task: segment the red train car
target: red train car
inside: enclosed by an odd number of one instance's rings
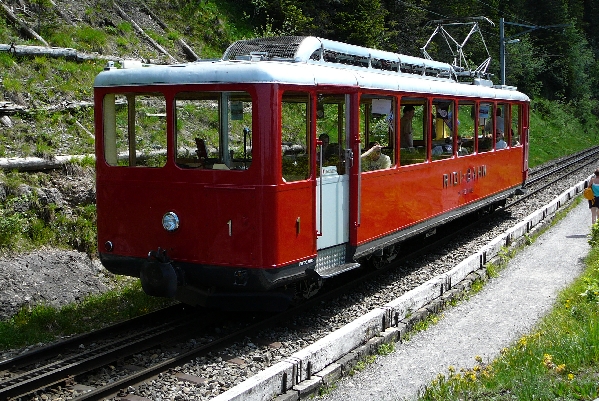
[[[478,78],[460,83],[448,64],[311,37],[278,37],[235,42],[220,59],[165,66],[108,67],[94,80],[95,106],[98,233],[99,255],[104,266],[113,273],[140,277],[145,291],[150,295],[172,297],[187,303],[221,308],[282,309],[297,295],[309,296],[328,278],[370,261],[377,265],[400,253],[399,243],[457,217],[499,204],[524,184],[527,174],[529,98],[511,87],[494,87],[490,81]]]

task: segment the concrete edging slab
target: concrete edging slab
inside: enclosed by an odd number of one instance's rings
[[[326,382],[325,377],[337,376],[345,365],[366,354],[376,352],[371,343],[374,337],[385,337],[376,343],[385,342],[384,339],[395,341],[399,339],[406,328],[405,320],[413,313],[420,311],[428,304],[453,292],[461,283],[477,277],[474,273],[482,269],[487,262],[498,255],[502,248],[512,246],[520,238],[539,229],[540,223],[549,223],[556,212],[583,191],[585,181],[581,181],[561,194],[549,203],[535,211],[504,233],[499,235],[474,254],[465,259],[449,271],[431,279],[380,308],[375,309],[292,355],[285,360],[255,375],[213,399],[215,401],[258,401],[299,399],[315,391]]]

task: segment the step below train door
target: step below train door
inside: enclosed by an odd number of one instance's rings
[[[317,242],[318,256],[316,270],[321,277],[329,277],[358,266],[356,263],[346,263],[346,250],[349,239],[349,171],[352,161],[351,153],[348,146],[347,137],[349,122],[348,113],[350,96],[343,94],[326,94],[320,93],[317,99],[317,163],[318,169],[316,197],[316,225],[318,232]]]

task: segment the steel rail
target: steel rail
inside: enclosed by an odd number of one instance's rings
[[[167,317],[174,320],[189,309],[187,305],[177,304],[121,322],[96,330],[86,333],[70,337],[60,341],[19,355],[12,358],[0,361],[0,371],[18,370],[33,364],[39,364],[46,360],[70,353],[69,348],[78,348],[82,345],[87,348],[92,344],[100,340],[104,340],[113,333],[119,335],[128,330],[138,329],[141,327],[154,325],[156,321],[164,321]],[[2,381],[0,379],[0,389],[2,385]]]
[[[151,319],[160,317],[163,322],[166,313],[181,310],[182,306],[169,308],[101,330],[41,349],[37,351],[2,362],[2,369],[10,368],[14,372],[6,379],[0,381],[0,399],[9,399],[24,395],[48,386],[67,381],[73,376],[87,372],[138,352],[154,347],[183,333],[185,329],[196,324],[200,317],[190,318],[188,314],[171,319],[158,326],[151,324]],[[141,322],[147,323],[148,328],[141,330],[137,329],[134,334],[120,336],[116,339],[82,352],[67,351],[72,355],[59,356],[64,352],[79,342],[82,338],[89,342],[99,339],[113,331],[122,333],[135,327]],[[26,367],[34,368],[15,373],[14,369]],[[46,361],[53,358],[57,360],[47,363]]]
[[[323,288],[324,292],[286,311],[270,316],[222,337],[132,374],[126,377],[72,398],[76,400],[99,400],[111,396],[118,396],[122,389],[140,384],[145,380],[169,369],[183,364],[196,357],[205,355],[223,348],[237,340],[296,315],[321,303],[344,294],[363,283],[387,272],[390,268],[397,267],[403,262],[436,249],[491,218],[494,214],[488,214],[467,225],[461,225],[460,230],[450,230],[451,234],[439,238],[420,248],[398,257],[382,268],[361,273],[357,279],[353,277],[356,272],[348,275],[349,279],[335,278],[335,283],[339,285],[334,288]],[[182,334],[183,325],[168,329],[161,326],[106,345],[87,353],[76,356],[71,360],[60,361],[51,365],[57,368],[54,373],[47,373],[48,367],[42,367],[6,381],[0,381],[0,397],[13,397],[30,393],[36,390],[71,379],[127,356],[152,348],[164,341],[172,339],[172,333]],[[599,146],[592,151],[583,152],[559,161],[554,167],[542,171],[528,184],[540,181],[569,167],[583,163],[574,170],[579,170],[596,161],[599,156]],[[561,175],[515,201],[503,207],[503,211],[562,179],[572,171]],[[0,368],[7,365],[11,360],[1,363]],[[148,335],[152,332],[156,335],[152,340]]]

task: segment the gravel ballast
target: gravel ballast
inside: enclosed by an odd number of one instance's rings
[[[456,307],[445,311],[439,323],[422,332],[415,334],[409,341],[397,345],[395,352],[387,356],[380,356],[363,371],[338,382],[335,390],[318,399],[327,401],[366,400],[394,400],[415,399],[419,389],[435,378],[439,373],[448,374],[448,367],[471,368],[476,364],[475,357],[480,356],[485,362],[492,360],[498,356],[502,348],[509,346],[520,337],[530,331],[543,315],[550,310],[558,293],[578,276],[584,268],[583,259],[589,251],[588,236],[591,224],[590,213],[585,201],[569,212],[568,216],[515,256],[497,278],[490,280],[481,292]]]
[[[582,191],[582,179],[588,178],[588,172],[580,172],[566,177],[539,196],[528,199],[518,208],[510,209],[510,213],[499,213],[496,221],[490,224],[491,228],[473,232],[452,243],[446,252],[440,249],[423,258],[408,263],[377,280],[367,282],[360,288],[318,308],[314,312],[301,315],[281,327],[271,329],[235,344],[222,353],[191,361],[171,372],[166,372],[136,388],[127,388],[128,397],[119,396],[115,399],[124,400],[140,396],[147,400],[173,399],[190,400],[261,400],[272,399],[280,393],[282,381],[274,376],[266,381],[274,386],[265,399],[259,389],[248,387],[266,376],[282,362],[288,368],[285,381],[295,387],[276,399],[297,400],[298,387],[311,392],[303,392],[302,398],[314,397],[314,388],[308,390],[313,384],[307,377],[320,375],[331,368],[322,364],[322,355],[318,350],[323,349],[331,352],[341,344],[348,348],[348,341],[331,341],[329,337],[350,332],[362,322],[367,322],[368,338],[379,333],[374,327],[381,324],[380,311],[390,305],[397,311],[397,300],[418,289],[426,280],[433,280],[457,268],[456,264],[470,255],[477,259],[476,253],[495,249],[489,257],[497,254],[502,243],[492,239],[503,235],[523,219],[534,219],[534,228],[541,221],[547,222],[555,211],[559,210]],[[37,269],[53,271],[39,289],[52,298],[53,291],[82,293],[95,291],[84,288],[85,278],[102,285],[109,278],[105,270],[95,270],[96,263],[79,254],[86,268],[73,271],[62,263],[48,263]],[[5,268],[18,270],[12,273],[21,279],[12,281],[12,285],[21,280],[28,284],[29,273],[22,272],[23,268],[0,261],[0,272]],[[102,375],[102,380],[82,380],[80,384],[95,387],[118,376],[117,371],[106,370]],[[13,289],[12,301],[16,303],[20,294],[22,301],[31,295],[31,285]],[[175,372],[204,378],[204,384],[192,385],[176,378]],[[44,259],[48,262],[47,251],[29,255],[30,261]],[[473,364],[475,354],[466,346],[466,360]],[[346,338],[360,345],[360,334]],[[266,340],[279,344],[276,349],[262,343]],[[590,213],[587,208],[586,233],[590,224]],[[228,362],[231,357],[244,363],[239,365]],[[234,388],[245,387],[250,393],[241,393]],[[5,352],[2,357],[8,359],[14,352]],[[391,399],[402,399],[398,395],[390,394]],[[55,299],[59,305],[65,300]],[[335,366],[335,359],[327,358]],[[452,283],[459,283],[459,276]],[[344,356],[335,352],[338,358]],[[445,365],[440,371],[447,371]],[[8,304],[0,301],[0,306]]]

